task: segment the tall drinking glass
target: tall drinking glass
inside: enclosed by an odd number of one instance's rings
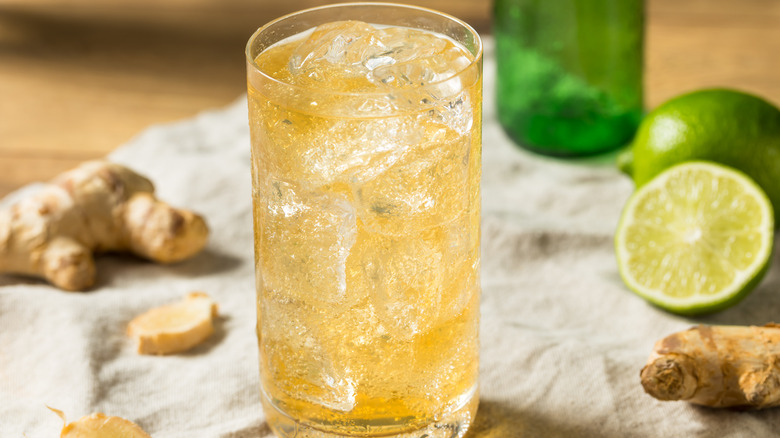
[[[355,3],[321,7],[282,17],[257,30],[247,44],[249,122],[251,131],[259,357],[263,408],[270,426],[279,437],[463,437],[477,408],[481,138],[481,42],[477,33],[462,21],[434,11],[395,4]]]

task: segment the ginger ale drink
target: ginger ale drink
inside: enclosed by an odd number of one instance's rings
[[[371,436],[448,438],[464,436],[477,407],[481,132],[481,43],[476,33],[464,23],[433,11],[397,5],[349,4],[314,9],[284,17],[261,28],[247,44],[249,117],[251,131],[259,351],[262,398],[266,419],[279,437]]]

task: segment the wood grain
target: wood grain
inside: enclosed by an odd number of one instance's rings
[[[243,46],[253,31],[268,20],[299,9],[333,2],[309,0],[267,1],[243,0],[112,0],[0,0],[0,197],[28,182],[45,180],[85,160],[100,157],[124,143],[148,125],[187,118],[204,109],[226,105],[245,92]],[[649,108],[681,92],[707,86],[728,86],[752,91],[780,105],[780,0],[647,0],[646,95]],[[418,0],[411,3],[448,12],[467,21],[484,34],[490,31],[491,2],[478,0]]]

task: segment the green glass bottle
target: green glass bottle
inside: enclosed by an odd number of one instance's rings
[[[584,156],[616,149],[628,143],[632,138],[643,115],[643,66],[644,0],[494,0],[494,31],[498,72],[497,81],[497,105],[499,121],[510,137],[521,146],[543,154],[561,156]]]

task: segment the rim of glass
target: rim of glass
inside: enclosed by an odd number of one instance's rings
[[[332,9],[345,7],[364,6],[394,7],[433,14],[458,24],[474,36],[476,52],[470,63],[450,76],[436,81],[417,86],[406,90],[422,89],[449,81],[471,68],[480,61],[483,55],[483,42],[478,32],[466,22],[456,17],[433,9],[418,6],[388,2],[346,2],[314,7],[305,9],[281,16],[265,24],[256,30],[249,39],[245,47],[245,55],[247,63],[258,73],[268,80],[281,86],[304,91],[316,90],[318,88],[301,86],[279,80],[267,74],[257,66],[250,52],[252,44],[260,34],[268,28],[280,22],[308,13],[324,9]],[[327,91],[328,95],[357,96],[386,95],[387,90],[362,92],[349,92]]]

